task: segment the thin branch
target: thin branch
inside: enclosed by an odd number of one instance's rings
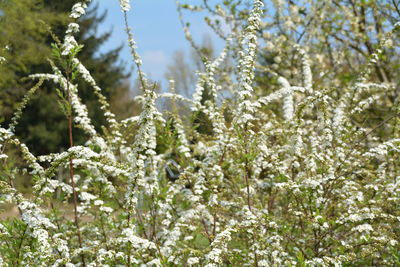
[[[69,168],[70,180],[73,192],[74,217],[74,221],[77,229],[77,235],[80,249],[84,248],[83,247],[82,244],[82,240],[80,230],[78,214],[77,208],[77,204],[78,202],[76,188],[75,190],[76,185],[74,179],[74,174],[73,159],[72,155],[70,155],[69,160]],[[67,95],[69,107],[68,119],[69,139],[69,148],[73,147],[73,133],[72,129],[73,125],[72,126],[73,117],[71,105],[71,93],[69,79],[70,72],[68,68],[66,71],[66,77]],[[81,251],[81,258],[83,266],[86,266],[84,254]]]

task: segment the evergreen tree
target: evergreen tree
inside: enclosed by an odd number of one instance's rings
[[[60,1],[40,0],[17,0],[13,2],[26,8],[28,16],[15,10],[18,7],[10,4],[6,7],[15,12],[4,12],[4,20],[0,21],[0,26],[13,32],[22,32],[27,31],[34,36],[38,35],[40,39],[30,44],[33,48],[29,52],[33,58],[27,60],[23,57],[24,68],[18,68],[17,58],[9,57],[13,64],[17,66],[15,70],[11,70],[12,74],[1,86],[1,94],[7,95],[6,103],[17,103],[23,94],[10,94],[15,87],[24,88],[18,91],[25,92],[33,83],[19,80],[29,73],[36,73],[51,72],[47,59],[50,55],[50,45],[54,40],[41,22],[41,18],[46,18],[45,22],[56,36],[62,38],[69,20],[68,15],[73,5],[77,1],[71,0]],[[67,126],[64,115],[58,106],[56,88],[54,84],[46,83],[31,100],[24,113],[16,130],[17,135],[36,153],[40,154],[59,151],[67,148]],[[96,53],[101,45],[110,38],[110,32],[97,36],[97,28],[104,19],[107,13],[99,14],[97,6],[93,6],[80,21],[80,32],[76,38],[79,43],[85,46],[78,56],[103,90],[103,94],[109,98],[118,91],[127,91],[127,83],[123,83],[127,76],[124,71],[125,66],[119,62],[118,57],[120,47],[99,55]],[[81,80],[78,85],[79,95],[88,107],[92,119],[96,127],[105,123],[104,117],[100,111],[99,106],[90,86]],[[25,23],[15,26],[8,23],[23,15],[31,20],[32,29]],[[75,128],[74,139],[76,144],[82,143],[84,139],[83,133]],[[7,124],[12,116],[12,106],[2,112]],[[14,50],[16,54],[21,53],[24,49],[19,47]],[[22,41],[29,42],[32,38],[25,39],[21,36]],[[24,6],[28,1],[34,8]],[[13,39],[11,35],[6,39]],[[44,52],[35,53],[40,50]],[[35,45],[39,47],[35,49]]]
[[[46,62],[46,58],[50,53],[50,47],[47,43],[48,39],[48,32],[44,25],[46,24],[52,27],[56,27],[67,23],[68,17],[66,13],[54,12],[44,8],[44,3],[39,0],[16,0],[12,1],[4,0],[0,0],[0,56],[4,58],[8,62],[5,64],[0,64],[0,122],[6,118],[10,117],[18,101],[22,96],[29,83],[23,83],[20,79],[30,74],[32,69],[37,69],[37,66],[41,66],[42,70]]]

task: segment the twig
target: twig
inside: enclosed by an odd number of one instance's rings
[[[74,217],[74,221],[77,229],[77,235],[80,249],[82,249],[82,240],[80,232],[79,221],[77,209],[77,193],[75,189],[76,183],[75,185],[74,176],[73,158],[70,154],[69,161],[69,167],[70,179],[73,192]],[[68,118],[69,140],[69,148],[73,147],[73,138],[72,125],[73,117],[71,103],[71,96],[69,80],[69,76],[70,72],[68,68],[66,71],[66,77],[67,95],[69,107]],[[81,250],[81,258],[83,266],[86,266],[84,254],[83,254]]]

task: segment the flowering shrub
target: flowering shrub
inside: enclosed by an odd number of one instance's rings
[[[140,116],[117,121],[99,87],[76,56],[82,48],[75,40],[73,35],[80,29],[77,23],[69,24],[63,43],[56,38],[51,63],[53,74],[32,74],[30,78],[40,80],[22,102],[8,128],[0,128],[0,159],[4,163],[0,183],[0,203],[15,203],[18,207],[20,218],[0,222],[0,266],[117,266],[367,266],[392,266],[400,264],[400,220],[399,115],[398,98],[393,116],[383,122],[391,135],[381,137],[376,131],[354,123],[352,117],[363,112],[371,105],[384,105],[385,94],[395,90],[396,84],[369,82],[370,70],[379,61],[380,47],[371,57],[356,81],[342,85],[340,95],[335,93],[335,84],[314,84],[312,62],[307,53],[307,47],[295,46],[295,53],[302,63],[296,69],[297,76],[276,76],[280,88],[267,95],[257,95],[254,86],[254,73],[263,5],[262,0],[254,0],[245,20],[235,20],[233,30],[226,38],[226,47],[214,61],[204,58],[205,72],[200,71],[192,100],[173,93],[174,81],[170,83],[172,93],[158,94],[152,89],[156,86],[146,79],[126,15],[130,8],[129,0],[119,0],[125,19],[128,41],[138,73],[143,93],[138,99],[143,104]],[[61,105],[70,125],[70,148],[65,152],[35,157],[14,134],[14,128],[29,98],[44,82],[52,82],[57,87]],[[157,109],[156,101],[159,97],[187,103],[194,113],[203,113],[212,125],[212,134],[206,134],[187,127],[176,112],[168,117]],[[93,92],[98,98],[108,122],[102,134],[96,131],[80,98],[76,80],[81,78],[93,86]],[[25,196],[14,187],[14,176],[26,172],[33,178],[33,197]],[[28,165],[27,169],[12,168],[7,162],[9,146],[16,146]],[[72,124],[84,131],[88,138],[86,146],[73,146]],[[77,19],[84,14],[89,1],[82,1],[73,6],[71,18]],[[60,206],[70,201],[74,204],[72,220]],[[382,39],[382,43],[391,40],[400,27],[399,23]],[[59,178],[56,173],[61,169],[69,169],[69,177]],[[221,8],[217,11],[229,22],[233,19]],[[192,41],[189,30],[185,25],[186,37]],[[278,102],[279,109],[268,107]],[[221,92],[231,92],[223,98]]]

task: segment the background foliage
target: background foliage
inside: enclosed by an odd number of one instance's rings
[[[0,45],[3,49],[0,54],[8,60],[8,65],[0,65],[0,92],[1,96],[0,111],[0,117],[7,126],[17,105],[27,89],[33,86],[33,82],[25,79],[30,73],[50,72],[50,67],[47,60],[51,52],[50,44],[54,42],[50,32],[61,37],[71,19],[67,16],[76,0],[58,1],[32,0],[24,1],[17,0],[15,1],[0,1],[0,10],[4,11],[0,20],[1,36]],[[115,107],[119,112],[120,116],[126,116],[132,112],[132,108],[127,108],[133,104],[125,99],[115,102],[119,95],[126,95],[129,90],[128,84],[124,82],[128,77],[125,71],[125,67],[118,59],[120,47],[103,54],[98,54],[99,47],[110,37],[110,31],[98,37],[97,30],[100,23],[104,20],[106,13],[99,15],[96,6],[93,6],[85,17],[80,20],[80,31],[76,38],[85,48],[80,55],[81,60],[91,72],[107,97],[113,97]],[[57,95],[53,85],[46,83],[31,100],[25,110],[16,132],[21,138],[36,154],[45,154],[64,150],[68,147],[67,126],[64,122],[64,114],[59,110]],[[81,98],[89,108],[91,118],[98,129],[106,122],[88,84],[80,83]],[[85,139],[82,132],[77,131],[75,137],[77,144],[82,144]]]

